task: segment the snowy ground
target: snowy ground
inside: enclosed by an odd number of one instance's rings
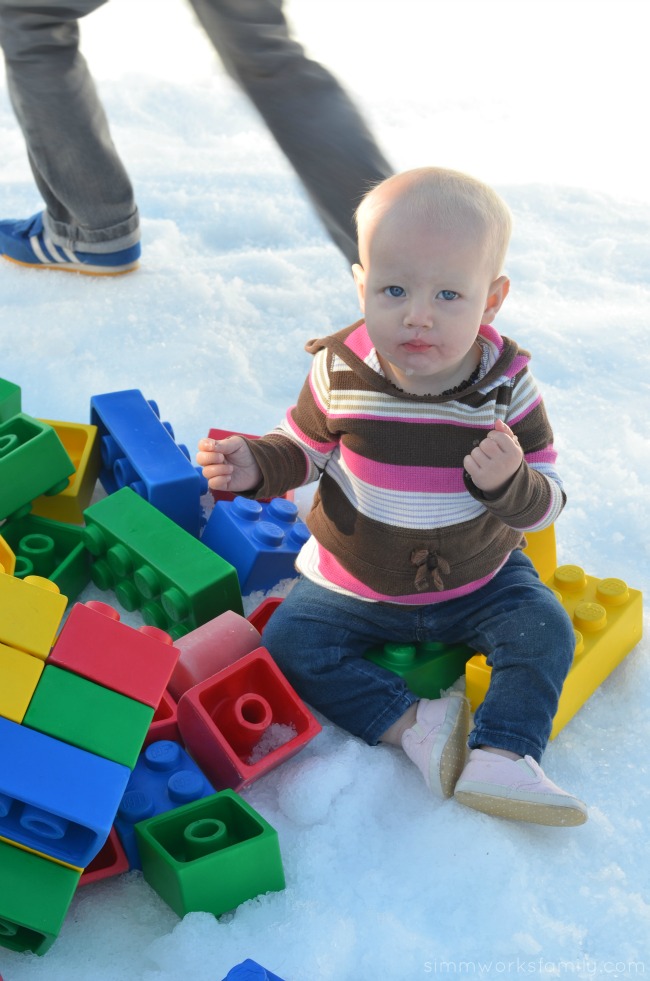
[[[573,831],[519,826],[430,799],[416,772],[397,750],[368,747],[330,725],[300,755],[254,785],[244,796],[279,831],[287,890],[250,901],[219,920],[199,912],[179,921],[136,872],[85,889],[75,899],[58,940],[43,959],[0,949],[0,972],[6,981],[220,981],[231,967],[250,956],[287,981],[412,981],[429,976],[582,978],[650,975],[648,722],[648,639],[644,639],[548,748],[544,768],[590,805],[590,821]],[[288,7],[303,39],[350,84],[397,168],[432,162],[465,169],[495,184],[514,210],[516,226],[508,269],[514,285],[496,326],[531,350],[556,433],[569,504],[556,529],[560,562],[576,562],[594,577],[618,576],[650,596],[649,394],[650,192],[647,185],[646,60],[641,3],[568,0],[452,0],[387,3],[293,0]],[[115,0],[89,20],[83,37],[120,147],[136,185],[143,222],[143,264],[139,273],[113,281],[22,270],[0,262],[0,375],[21,385],[24,411],[39,417],[87,422],[92,394],[136,387],[152,398],[191,451],[211,426],[259,433],[272,426],[295,396],[308,366],[305,340],[349,324],[358,315],[351,277],[303,198],[295,179],[248,105],[226,79],[181,0]],[[0,89],[0,215],[23,218],[40,207],[3,85]]]

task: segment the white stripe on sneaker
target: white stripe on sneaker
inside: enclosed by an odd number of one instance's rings
[[[41,246],[38,236],[31,236],[29,242],[35,254],[41,263],[48,264],[52,261],[49,256],[46,256]]]
[[[42,236],[42,241],[44,246],[56,262],[63,263],[70,261],[67,257],[63,248],[55,244],[47,234],[43,231]]]

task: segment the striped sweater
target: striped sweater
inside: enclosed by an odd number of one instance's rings
[[[330,588],[368,600],[407,604],[428,604],[459,597],[482,586],[496,574],[513,550],[525,545],[524,532],[552,525],[566,502],[556,469],[551,430],[537,385],[528,369],[529,355],[490,326],[482,325],[478,339],[483,353],[478,380],[456,395],[420,396],[399,391],[384,375],[363,320],[344,330],[306,345],[315,358],[296,405],[290,409],[281,425],[261,439],[248,442],[264,477],[254,496],[272,497],[321,477],[307,521],[312,536],[298,557],[297,568],[309,578]],[[490,499],[475,487],[463,467],[463,457],[491,431],[498,417],[508,424],[519,439],[525,458],[502,494]]]

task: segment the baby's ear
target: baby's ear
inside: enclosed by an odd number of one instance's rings
[[[509,292],[510,286],[510,280],[504,275],[493,282],[490,287],[487,300],[486,305],[482,319],[483,323],[491,323],[500,309]]]
[[[365,312],[365,271],[361,265],[356,263],[352,265],[353,277],[357,288],[358,298],[361,312]]]

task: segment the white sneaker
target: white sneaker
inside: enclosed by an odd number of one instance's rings
[[[474,809],[494,816],[549,826],[576,826],[585,823],[588,817],[587,807],[584,803],[561,789],[552,782],[533,758],[528,755],[521,759],[513,760],[495,753],[475,749],[470,752],[469,760],[456,785],[454,795],[459,802]]]
[[[448,798],[452,796],[456,782],[463,768],[466,758],[466,743],[469,726],[469,706],[466,698],[457,692],[448,697],[433,700],[421,699],[417,705],[415,725],[404,731],[401,741],[404,751],[420,770],[429,789],[438,796]]]

